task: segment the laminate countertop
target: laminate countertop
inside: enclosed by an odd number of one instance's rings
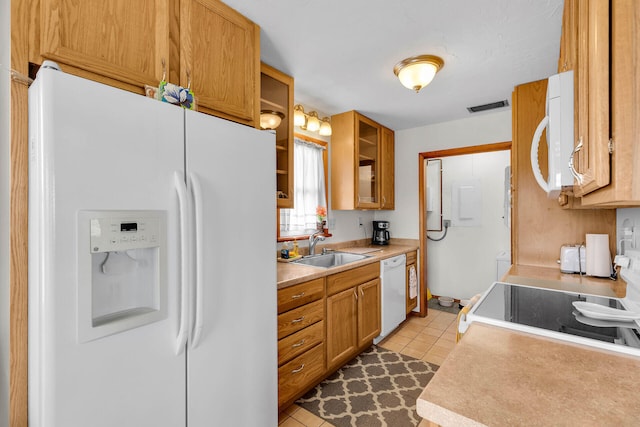
[[[368,255],[369,258],[335,267],[327,268],[314,267],[290,262],[278,262],[277,271],[277,288],[280,289],[310,280],[326,276],[355,268],[408,252],[414,251],[418,249],[418,242],[404,239],[395,244],[393,240],[391,244],[383,246],[371,245],[362,245],[352,246],[347,243],[347,246],[331,246],[330,248],[334,250]],[[318,251],[322,250],[321,246]]]
[[[428,384],[417,401],[417,413],[425,419],[442,426],[581,426],[638,426],[640,422],[640,358],[477,323],[473,323]]]

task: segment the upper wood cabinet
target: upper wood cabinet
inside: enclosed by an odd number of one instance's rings
[[[40,15],[35,20],[40,23],[39,39],[30,39],[32,62],[40,62],[36,56],[56,61],[131,84],[142,87],[146,84],[157,85],[163,75],[162,60],[168,65],[169,59],[169,29],[170,21],[169,0],[144,0],[132,2],[128,0],[88,0],[82,1],[40,0]]]
[[[199,110],[224,117],[237,118],[248,124],[258,126],[259,109],[260,45],[259,37],[260,33],[258,26],[231,8],[217,0],[180,0],[180,84],[187,87],[190,83],[196,97]]]
[[[283,113],[284,117],[278,127],[274,130],[276,135],[276,172],[277,208],[294,208],[294,196],[293,133],[293,122],[294,82],[293,78],[264,63],[261,66],[261,76],[260,83],[261,89],[260,110],[269,110]]]
[[[332,116],[331,159],[332,209],[342,210],[365,209],[394,209],[393,153],[394,147],[394,135],[392,131],[355,111],[351,111]]]
[[[381,162],[381,169],[380,173],[381,179],[380,189],[381,195],[381,209],[393,210],[395,207],[394,201],[395,189],[394,191],[395,179],[394,162],[395,151],[394,132],[386,127],[382,127],[381,150],[381,154],[380,158]]]
[[[575,93],[575,149],[574,162],[582,180],[574,184],[574,194],[580,197],[577,207],[619,207],[640,205],[640,172],[637,166],[640,162],[640,154],[637,148],[640,143],[640,111],[637,107],[640,101],[640,76],[636,71],[640,63],[640,25],[637,20],[640,15],[640,3],[632,0],[593,0],[589,1],[565,0],[559,67],[559,71],[574,69]]]
[[[61,63],[64,70],[88,78],[144,94],[144,85],[156,86],[165,75],[168,82],[192,87],[199,111],[258,127],[260,59],[258,26],[218,0],[100,0],[69,1],[65,0],[41,0],[39,14],[34,17],[34,36],[29,42],[29,57],[31,62],[40,63],[47,58]]]
[[[608,185],[610,181],[609,158],[609,54],[609,0],[575,1],[575,7],[578,42],[575,75],[575,91],[577,95],[577,101],[575,105],[576,135],[574,162],[577,173],[581,175],[581,179],[574,187],[574,194],[580,196]]]

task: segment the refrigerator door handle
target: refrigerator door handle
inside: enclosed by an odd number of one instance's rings
[[[179,327],[176,342],[176,354],[179,355],[186,349],[188,322],[188,313],[189,269],[187,263],[188,258],[189,220],[189,214],[186,185],[182,173],[177,170],[174,174],[174,183],[179,202],[180,224],[180,262],[181,274],[180,293],[181,295]]]
[[[195,296],[195,322],[191,344],[191,349],[196,348],[200,340],[203,327],[203,317],[204,312],[203,301],[203,264],[203,243],[204,237],[203,228],[203,200],[201,187],[199,179],[194,173],[190,173],[189,175],[194,197],[195,223],[194,231],[196,244],[196,248],[195,261],[196,265]]]

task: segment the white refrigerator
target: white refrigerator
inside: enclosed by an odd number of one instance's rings
[[[277,422],[277,375],[275,145],[271,134],[66,74],[43,65],[29,91],[29,426],[110,426],[275,426]]]

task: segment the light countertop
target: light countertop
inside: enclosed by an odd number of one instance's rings
[[[410,252],[418,249],[418,242],[410,240],[398,240],[396,244],[392,238],[392,244],[381,246],[364,244],[352,245],[347,241],[346,246],[331,246],[330,248],[335,250],[356,253],[363,253],[371,257],[362,260],[349,263],[341,266],[329,268],[322,268],[303,265],[291,262],[287,263],[282,262],[278,262],[277,269],[277,285],[278,289],[283,288],[310,280],[329,275],[372,263],[404,253]],[[318,253],[323,249],[320,246]]]
[[[421,394],[417,402],[417,413],[425,419],[443,426],[514,426],[537,425],[562,426],[637,426],[640,415],[640,358],[505,329],[474,322]]]

